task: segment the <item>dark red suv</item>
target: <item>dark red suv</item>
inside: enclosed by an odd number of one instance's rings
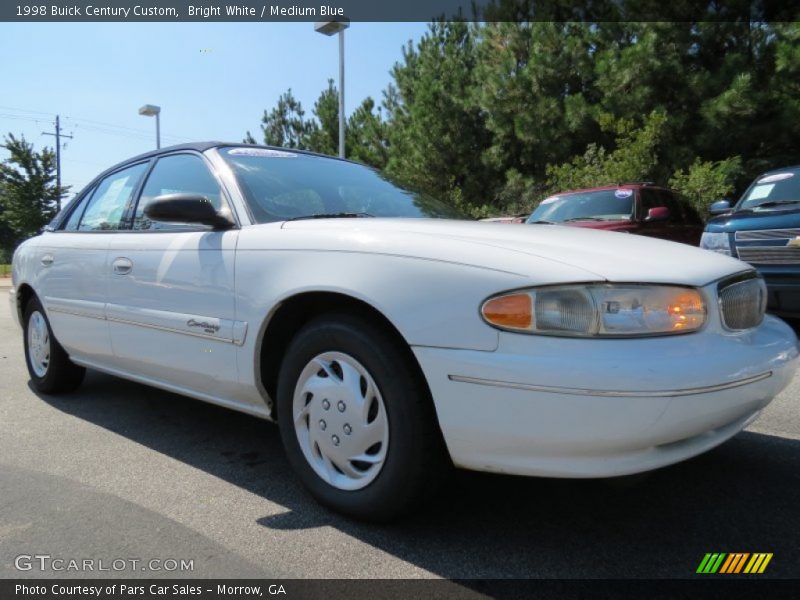
[[[544,199],[527,220],[528,224],[539,223],[558,224],[631,233],[681,242],[697,246],[703,231],[703,221],[694,208],[671,190],[644,183],[631,183],[562,192]]]

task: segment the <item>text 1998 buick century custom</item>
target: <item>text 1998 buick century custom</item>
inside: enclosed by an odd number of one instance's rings
[[[369,519],[389,518],[408,508],[432,488],[448,466],[505,473],[566,477],[608,477],[645,471],[687,459],[720,444],[744,428],[790,380],[799,362],[796,336],[784,322],[766,315],[764,282],[743,262],[684,245],[627,235],[554,226],[519,228],[452,220],[453,212],[433,199],[401,189],[375,171],[347,161],[265,147],[204,143],[168,148],[131,159],[101,174],[61,213],[46,233],[22,243],[14,255],[11,301],[24,329],[26,359],[34,387],[45,394],[74,390],[88,367],[277,421],[290,463],[314,496],[330,507]]]

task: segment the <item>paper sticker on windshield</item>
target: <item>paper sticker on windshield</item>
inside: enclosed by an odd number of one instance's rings
[[[783,173],[778,173],[766,176],[762,178],[758,181],[759,184],[772,183],[788,179],[794,176],[794,173],[790,172],[785,172]]]
[[[767,198],[772,190],[776,184],[769,184],[767,185],[758,185],[754,187],[748,196],[747,200],[753,200]]]
[[[227,151],[229,155],[240,156],[253,156],[262,157],[285,158],[296,158],[297,154],[278,150],[259,148],[235,148]]]
[[[559,200],[561,198],[557,196],[553,196],[545,199],[540,202],[540,205],[547,205],[555,202]]]
[[[633,190],[629,189],[617,189],[615,192],[615,197],[620,198],[626,198],[630,197],[633,193]]]

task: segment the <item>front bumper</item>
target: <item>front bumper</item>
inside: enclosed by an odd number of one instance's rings
[[[793,331],[781,320],[768,316],[759,328],[745,333],[727,333],[714,323],[700,332],[684,336],[615,340],[558,338],[502,333],[497,351],[489,352],[423,347],[413,348],[429,383],[443,434],[455,465],[470,469],[527,475],[566,477],[603,477],[623,475],[654,469],[695,456],[729,439],[755,419],[763,407],[789,383],[798,366],[798,343]]]

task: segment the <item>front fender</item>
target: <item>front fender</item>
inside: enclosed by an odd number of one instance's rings
[[[502,290],[524,285],[525,277],[481,268],[432,260],[351,252],[290,250],[286,251],[241,251],[237,253],[237,318],[248,322],[255,335],[247,337],[252,343],[265,324],[272,310],[288,298],[307,292],[331,292],[350,296],[372,306],[390,321],[410,345],[456,348],[489,351],[496,350],[499,332],[484,323],[479,316],[479,308],[485,298]]]

